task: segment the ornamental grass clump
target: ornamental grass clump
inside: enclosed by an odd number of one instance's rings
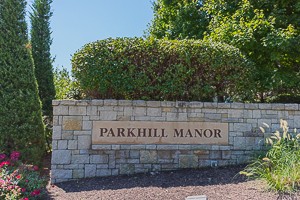
[[[300,188],[300,133],[297,133],[296,129],[290,133],[287,121],[281,119],[280,124],[281,131],[277,131],[270,136],[266,140],[266,144],[270,147],[266,154],[256,160],[251,164],[246,167],[244,171],[240,172],[240,174],[243,174],[249,177],[258,178],[265,180],[270,188],[279,192],[293,192]],[[265,129],[261,128],[262,132],[265,133]]]
[[[41,199],[44,193],[44,190],[46,183],[45,179],[40,177],[37,166],[25,165],[19,160],[20,156],[19,152],[14,151],[8,156],[5,154],[0,154],[0,199],[19,200],[26,200]]]

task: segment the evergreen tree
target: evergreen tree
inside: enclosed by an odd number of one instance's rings
[[[26,0],[1,0],[0,3],[0,86],[0,151],[8,152],[14,150],[21,151],[25,158],[38,163],[41,159],[45,150],[44,127],[41,112],[41,104],[38,95],[37,83],[34,74],[34,67],[28,43],[27,27],[25,19],[25,14]]]
[[[55,97],[55,89],[54,85],[53,76],[52,60],[50,52],[50,48],[52,41],[51,37],[50,24],[50,19],[52,15],[51,6],[52,0],[35,0],[33,4],[33,12],[31,15],[31,23],[32,25],[31,34],[32,56],[34,61],[35,67],[35,73],[38,84],[39,94],[40,98],[42,102],[42,109],[43,115],[52,117],[52,101]]]

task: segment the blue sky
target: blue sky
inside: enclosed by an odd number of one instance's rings
[[[53,16],[51,20],[51,26],[53,42],[51,49],[52,57],[55,57],[54,68],[63,66],[69,70],[71,70],[71,56],[85,44],[91,42],[98,40],[105,39],[109,37],[138,37],[143,36],[144,32],[151,21],[153,17],[152,4],[153,0],[73,0],[53,0],[52,6]],[[32,4],[33,0],[28,0],[28,5]]]

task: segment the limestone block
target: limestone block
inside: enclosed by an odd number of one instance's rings
[[[88,155],[89,154],[89,150],[85,149],[86,150],[79,150],[79,154],[82,155]]]
[[[179,168],[197,168],[198,166],[198,156],[194,155],[179,155]]]
[[[210,159],[214,159],[213,160],[217,159],[221,159],[222,157],[222,151],[210,151]]]
[[[133,106],[137,107],[138,106],[146,106],[146,101],[142,100],[133,100],[132,102]]]
[[[63,130],[82,130],[82,117],[80,116],[65,116],[63,119]]]
[[[146,147],[146,145],[131,145],[131,148],[129,149],[136,150],[144,150]]]
[[[211,160],[203,159],[205,160],[199,160],[199,167],[210,167],[211,165]]]
[[[125,107],[124,110],[124,116],[132,116],[133,114],[133,108],[131,107]]]
[[[229,103],[218,103],[218,107],[219,109],[223,108],[221,109],[226,109],[227,107],[227,109],[231,107],[231,104]]]
[[[96,106],[88,106],[87,109],[87,115],[97,115],[98,113],[98,107]]]
[[[53,115],[56,116],[65,115],[69,115],[69,107],[67,106],[54,106],[53,109]]]
[[[167,150],[165,151],[158,151],[157,155],[158,153],[158,159],[172,159],[172,154],[171,156],[172,152]]]
[[[234,137],[234,149],[245,149],[246,145],[246,141],[244,137]]]
[[[209,153],[209,151],[207,150],[198,150],[194,151],[194,154],[197,155],[208,155]]]
[[[53,126],[57,126],[60,125],[59,122],[59,116],[53,116]]]
[[[240,118],[238,119],[243,118],[244,118],[244,111],[242,110],[228,110],[228,117],[231,118]]]
[[[54,139],[60,140],[62,136],[62,130],[61,126],[53,126],[53,130],[52,139],[53,139],[56,140]]]
[[[85,173],[84,169],[74,169],[73,172],[73,178],[76,179],[84,178],[84,171]]]
[[[88,164],[89,162],[89,156],[83,155],[72,155],[71,162],[73,164]]]
[[[242,132],[251,131],[252,129],[252,125],[247,123],[234,123],[233,131],[238,132]]]
[[[117,106],[118,104],[118,100],[112,99],[105,99],[104,102],[104,106]]]
[[[157,150],[176,150],[180,148],[178,146],[182,147],[183,146],[187,146],[185,145],[157,145]]]
[[[300,127],[300,116],[298,115],[296,116],[294,116],[294,127],[299,129]]]
[[[87,136],[83,135],[85,136],[78,136],[78,149],[90,149],[91,147],[91,136]]]
[[[177,120],[180,121],[188,121],[188,114],[186,113],[177,113]]]
[[[61,139],[71,140],[74,139],[74,131],[62,131],[61,135],[62,133]]]
[[[54,106],[56,106],[60,105],[61,101],[62,100],[52,100],[52,105]]]
[[[252,119],[253,117],[253,111],[251,110],[244,110],[244,118],[246,119],[250,119],[248,118]]]
[[[176,102],[168,101],[162,101],[161,103],[161,107],[175,107],[176,106]]]
[[[56,140],[52,140],[52,149],[55,150],[58,148],[58,141]]]
[[[83,121],[82,128],[82,130],[92,130],[92,122],[90,121]]]
[[[245,104],[243,103],[232,103],[231,106],[231,108],[236,109],[244,109],[245,108]]]
[[[117,117],[117,121],[130,121],[131,120],[131,116],[122,116],[118,115]]]
[[[133,109],[133,115],[136,116],[146,116],[146,108],[144,107],[136,107],[134,108]]]
[[[77,140],[69,140],[68,143],[68,149],[77,149],[78,148],[78,144]]]
[[[112,145],[92,145],[92,149],[97,150],[111,150],[112,149]]]
[[[222,115],[220,114],[207,113],[206,112],[204,116],[206,119],[218,121],[221,120]]]
[[[119,169],[112,169],[111,171],[111,175],[114,176],[120,175],[119,174]]]
[[[148,150],[144,150],[140,152],[140,163],[149,163],[149,164],[153,163],[157,163],[157,151]]]
[[[285,104],[285,110],[293,110],[297,111],[299,109],[299,105],[297,104]]]
[[[119,171],[120,169],[120,174],[127,174],[125,175],[133,174],[135,172],[135,168],[134,164],[120,164],[120,168]]]
[[[51,172],[51,178],[54,179],[72,179],[72,170],[60,169],[52,169]]]
[[[58,148],[59,150],[63,150],[67,149],[68,145],[68,141],[66,140],[59,140],[58,143]]]
[[[118,100],[118,105],[121,106],[125,106],[123,107],[128,106],[132,106],[132,101],[130,100]]]
[[[259,104],[248,103],[250,104],[245,104],[245,109],[258,109],[259,108]]]
[[[115,111],[101,111],[100,114],[100,120],[116,120],[117,118],[117,112]]]
[[[197,102],[189,102],[188,107],[191,108],[201,108],[205,105],[204,104],[203,102],[199,102],[195,101]]]
[[[166,116],[166,120],[169,121],[178,121],[177,118],[177,113],[167,113]]]
[[[70,164],[68,165],[63,165],[63,169],[78,169],[79,167],[79,165],[77,164]]]
[[[116,167],[116,158],[114,154],[110,154],[112,155],[109,155],[109,168],[111,168],[111,169]]]
[[[210,109],[217,108],[218,108],[218,103],[206,102],[204,102],[204,108]]]
[[[155,150],[157,147],[157,145],[152,145],[148,144],[150,145],[146,145],[146,150]]]
[[[111,149],[114,150],[120,150],[121,145],[120,147],[120,145],[111,145]]]
[[[112,170],[110,169],[99,169],[96,171],[96,175],[101,177],[110,176],[112,175]]]
[[[96,165],[94,164],[88,164],[86,165],[85,166],[85,176],[86,178],[91,177],[95,177],[96,175]]]
[[[162,109],[160,108],[147,108],[147,116],[153,116],[158,117],[162,115]]]
[[[69,115],[78,115],[83,116],[87,114],[87,107],[85,106],[69,106]]]
[[[228,160],[226,159],[231,159],[231,154],[232,156],[231,151],[222,151],[222,159]]]
[[[131,150],[130,153],[130,158],[132,159],[136,159],[140,157],[140,152],[137,150]]]
[[[109,168],[108,164],[97,164],[97,169],[108,169]]]
[[[161,102],[159,101],[147,101],[146,103],[147,107],[161,107]]]
[[[265,109],[263,110],[267,109],[271,109],[272,107],[271,106],[273,105],[265,103],[260,103],[259,105],[259,109]]]
[[[108,155],[91,155],[90,158],[90,163],[93,164],[108,163]]]
[[[52,152],[52,158],[51,163],[54,164],[70,164],[71,162],[71,151],[67,150],[56,150]]]
[[[102,100],[95,99],[91,101],[91,105],[98,106],[103,106],[104,102],[103,100]]]
[[[127,163],[130,164],[139,164],[140,160],[138,159],[127,159]]]

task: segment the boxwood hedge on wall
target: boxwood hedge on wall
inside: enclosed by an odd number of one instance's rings
[[[212,43],[195,40],[175,40],[171,41],[165,40],[147,40],[140,38],[122,38],[102,40],[87,44],[81,49],[75,53],[72,59],[72,71],[84,92],[88,98],[138,99],[149,100],[165,100],[204,101],[211,101],[216,97],[222,100],[226,97],[244,98],[247,94],[250,78],[251,63],[246,60],[239,50],[231,46],[220,43]]]

